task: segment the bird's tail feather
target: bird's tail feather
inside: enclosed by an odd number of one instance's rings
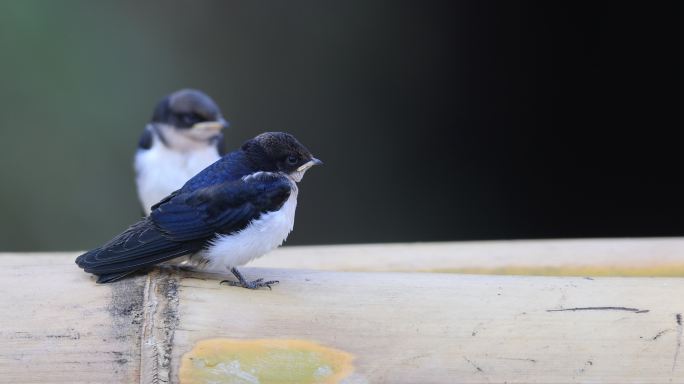
[[[99,284],[103,284],[110,283],[120,280],[129,275],[137,271],[134,270],[132,271],[128,271],[117,273],[104,274],[98,275],[97,283]]]
[[[76,263],[87,272],[100,276],[97,282],[104,283],[115,281],[143,268],[150,266],[181,256],[196,252],[201,248],[201,243],[183,242],[178,242],[167,239],[156,229],[148,219],[143,219],[142,221],[132,226],[108,243],[103,246],[87,252],[77,258]]]

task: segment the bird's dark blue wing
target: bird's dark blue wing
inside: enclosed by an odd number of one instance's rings
[[[287,177],[279,174],[264,172],[257,173],[240,179],[227,181],[190,192],[185,193],[181,190],[172,197],[161,202],[152,212],[150,216],[155,225],[167,239],[180,242],[190,241],[212,237],[216,234],[229,234],[244,229],[252,220],[256,219],[263,213],[280,209],[291,193],[291,184]]]
[[[121,278],[137,270],[179,257],[197,252],[211,239],[217,234],[228,234],[241,230],[264,212],[279,210],[290,194],[291,186],[289,181],[285,176],[262,172],[241,179],[233,180],[185,192],[182,188],[156,204],[150,216],[137,223],[101,247],[90,251],[78,257],[75,262],[87,272],[99,275],[98,282],[110,282]]]
[[[180,190],[176,190],[164,198],[162,200],[151,206],[150,210],[153,211],[162,204],[166,203],[180,193]]]
[[[153,133],[150,129],[146,128],[139,139],[138,145],[138,149],[144,150],[148,150],[152,147],[154,136],[153,138]]]
[[[128,229],[101,247],[90,251],[78,257],[75,262],[87,272],[93,273],[98,275],[134,271],[141,268],[152,265],[194,252],[200,249],[202,245],[194,242],[178,242],[167,239],[153,224],[149,218],[145,218]]]

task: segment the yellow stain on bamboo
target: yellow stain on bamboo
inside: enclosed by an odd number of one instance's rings
[[[684,264],[661,265],[641,266],[548,266],[511,266],[467,268],[431,269],[425,272],[497,275],[520,275],[543,276],[574,276],[615,277],[684,277]]]
[[[310,384],[332,384],[339,383],[354,371],[352,363],[354,356],[347,352],[324,346],[310,341],[295,339],[266,339],[246,340],[219,338],[203,340],[197,343],[194,348],[183,356],[179,374],[180,384],[220,383],[225,384],[282,384],[287,383]]]

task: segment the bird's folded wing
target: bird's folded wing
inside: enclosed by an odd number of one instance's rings
[[[152,211],[150,218],[166,238],[175,241],[190,241],[210,237],[217,233],[224,234],[230,234],[244,229],[252,220],[256,219],[263,213],[280,209],[291,193],[291,184],[286,176],[274,173],[260,172],[255,175],[210,186],[186,193],[180,192],[160,204]]]
[[[75,262],[87,272],[98,274],[115,273],[135,270],[140,268],[158,263],[193,252],[195,244],[174,242],[164,237],[160,231],[156,229],[149,219],[145,218],[128,229],[101,247],[90,251],[78,257]]]
[[[131,271],[199,251],[216,233],[227,234],[241,230],[248,225],[250,221],[259,217],[262,213],[279,209],[289,196],[291,186],[287,178],[278,174],[263,173],[256,176],[218,184],[190,192],[176,191],[158,204],[149,217],[132,226],[109,242],[101,247],[90,251],[78,257],[75,262],[87,272],[98,274],[110,274]]]

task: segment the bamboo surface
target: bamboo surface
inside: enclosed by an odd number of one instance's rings
[[[413,383],[684,383],[684,370],[681,353],[684,279],[675,277],[592,277],[514,276],[424,272],[429,271],[500,271],[507,269],[552,268],[591,268],[595,271],[637,271],[655,275],[684,263],[683,239],[602,240],[446,243],[303,247],[287,247],[262,258],[242,272],[248,277],[281,280],[272,290],[252,291],[218,284],[224,276],[164,269],[109,285],[98,285],[72,263],[77,253],[45,254],[0,254],[0,382],[7,383]]]

